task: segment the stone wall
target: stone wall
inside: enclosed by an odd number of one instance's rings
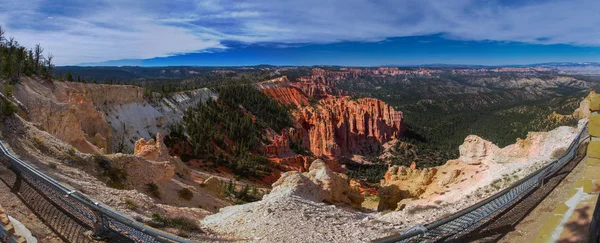
[[[25,238],[17,234],[16,233],[15,229],[8,216],[6,211],[0,206],[0,242],[8,242],[23,243],[27,242]]]

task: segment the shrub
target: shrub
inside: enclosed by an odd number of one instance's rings
[[[198,227],[195,221],[191,219],[183,217],[175,217],[171,218],[161,214],[152,214],[152,221],[147,224],[153,227],[162,228],[167,227],[180,229],[186,231],[191,231],[198,230]]]
[[[153,183],[148,183],[150,184],[146,184],[146,190],[151,196],[156,198],[161,199],[161,195],[159,189],[157,185]]]
[[[7,83],[4,86],[4,94],[8,97],[12,97],[13,95],[13,86]]]
[[[77,153],[76,152],[75,148],[71,147],[67,150],[67,153],[72,156],[73,156]]]
[[[5,116],[9,116],[18,112],[18,110],[17,108],[12,102],[8,101],[4,100],[6,101],[2,101],[2,114]]]
[[[564,154],[565,154],[566,150],[565,148],[560,148],[554,151],[553,152],[551,156],[551,157],[555,159],[556,158],[558,158]]]
[[[193,192],[187,188],[184,188],[178,191],[178,193],[179,197],[181,198],[189,201],[190,200],[193,198]]]
[[[131,210],[136,210],[138,207],[138,205],[133,201],[129,199],[125,199],[124,202],[125,203],[127,208]]]
[[[101,173],[101,175],[107,179],[106,185],[110,187],[117,189],[126,189],[127,174],[124,170],[112,167],[111,162],[108,158],[98,155],[96,155],[92,158],[95,162]],[[68,151],[71,153],[71,150]]]
[[[33,139],[34,145],[39,146],[43,145],[43,140],[38,136],[34,136]]]

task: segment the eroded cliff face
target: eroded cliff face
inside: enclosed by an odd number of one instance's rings
[[[308,132],[310,151],[317,156],[323,156],[329,158],[336,158],[353,154],[376,154],[381,152],[381,145],[401,134],[403,128],[403,115],[382,101],[370,98],[364,98],[353,100],[349,97],[339,97],[329,96],[320,100],[316,106],[306,107],[298,112],[294,113],[298,123]]]
[[[25,78],[14,89],[15,97],[27,107],[30,112],[26,118],[45,130],[81,151],[87,153],[104,153],[112,151],[112,130],[106,119],[105,115],[95,107],[99,104],[103,104],[109,100],[120,101],[124,93],[130,94],[126,87],[122,91],[115,90],[105,90],[105,87],[99,85],[93,87],[78,83],[46,82]]]
[[[310,81],[305,81],[293,83],[288,81],[286,77],[260,83],[258,87],[265,93],[273,97],[283,104],[290,105],[295,105],[297,109],[291,112],[296,122],[296,128],[283,131],[281,136],[272,136],[273,144],[266,147],[267,153],[280,157],[290,152],[287,148],[293,143],[297,146],[301,146],[308,149],[316,156],[331,159],[336,159],[353,154],[375,154],[381,152],[382,145],[402,133],[404,128],[403,121],[403,114],[397,111],[382,101],[371,98],[353,99],[347,96],[333,96],[329,84],[322,76],[316,75],[316,77],[305,77],[313,81],[312,88],[307,88]],[[311,104],[307,103],[309,97],[315,97],[319,97],[318,102]],[[319,88],[322,84],[329,88]]]
[[[287,77],[283,76],[283,77],[278,78],[260,83],[256,85],[260,89],[266,94],[272,97],[276,97],[279,102],[285,105],[292,105],[297,107],[301,107],[309,105],[309,101],[308,98],[302,90],[298,87],[291,84]]]
[[[113,85],[66,82],[53,82],[24,78],[14,89],[15,96],[31,113],[25,118],[84,153],[94,153],[133,152],[134,144],[139,137],[150,137],[157,133],[169,134],[170,125],[181,121],[184,111],[191,106],[210,98],[217,98],[216,94],[207,89],[202,89],[176,93],[166,97],[157,98],[152,102],[145,98],[143,88],[129,85]]]
[[[183,119],[183,114],[186,109],[210,98],[217,99],[217,94],[208,89],[207,88],[194,90],[174,93],[164,97],[154,97],[151,102],[149,99],[142,99],[138,101],[115,105],[113,105],[102,109],[115,134],[113,147],[115,151],[128,153],[133,152],[136,140],[141,137],[152,137],[155,133],[170,134],[170,125],[178,123]]]

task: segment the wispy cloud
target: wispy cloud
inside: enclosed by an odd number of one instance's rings
[[[282,1],[278,0],[223,0],[197,1],[188,0],[110,1],[95,1],[69,0],[57,2],[46,0],[4,0],[0,7],[0,23],[23,44],[30,46],[36,43],[42,43],[48,51],[55,53],[57,64],[71,64],[119,59],[148,58],[227,47],[221,44],[228,41],[251,43],[273,43],[280,45],[307,43],[328,43],[346,41],[380,41],[392,37],[440,34],[450,39],[484,41],[511,41],[540,44],[562,44],[592,46],[600,46],[600,0],[503,1],[457,0],[327,0]]]

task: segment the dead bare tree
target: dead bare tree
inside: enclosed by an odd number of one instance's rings
[[[5,40],[4,34],[5,36],[5,30],[2,26],[1,24],[0,27],[0,46],[4,45],[3,44],[4,38]]]
[[[53,57],[52,53],[49,53],[46,58],[46,78],[47,80],[51,80],[53,71],[54,69],[54,64],[52,62]]]
[[[42,54],[44,50],[40,45],[41,44],[36,44],[34,48],[35,67],[35,68],[37,76],[38,75],[40,74],[40,60],[44,58],[43,57]]]

